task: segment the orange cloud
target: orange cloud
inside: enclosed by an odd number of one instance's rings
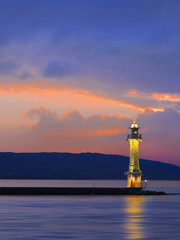
[[[165,109],[162,107],[147,107],[146,109],[146,113],[155,112],[164,112]]]
[[[118,99],[118,100],[111,97],[104,96],[101,94],[92,92],[92,91],[87,90],[79,88],[76,88],[72,86],[66,86],[60,83],[55,82],[51,82],[40,80],[35,80],[37,81],[21,82],[15,82],[17,83],[11,82],[1,83],[0,90],[0,94],[13,94],[11,95],[18,94],[27,93],[52,98],[56,97],[56,99],[60,99],[64,100],[66,104],[70,101],[78,105],[79,104],[84,104],[86,103],[90,107],[96,108],[96,106],[103,106],[104,109],[107,106],[114,106],[123,108],[128,109],[142,113],[146,111],[146,107],[141,107],[137,105],[131,104],[124,101]],[[106,95],[106,93],[103,94]]]
[[[142,92],[134,90],[131,90],[127,92],[127,94],[133,97],[139,97],[147,99],[151,99],[159,101],[163,101],[176,102],[180,102],[180,95],[178,94],[162,93],[150,93]]]
[[[68,87],[64,85],[64,84],[56,82],[53,82],[53,88],[52,86],[52,82],[48,81],[45,81],[41,79],[36,79],[36,80],[21,82],[23,81],[18,82],[10,81],[1,81],[0,84],[0,94],[4,94],[4,95],[8,94],[13,94],[30,93],[34,94],[47,96],[51,95],[55,93],[58,93],[62,91]]]
[[[54,136],[55,134],[68,137],[90,137],[88,138],[93,137],[91,138],[98,137],[111,136],[116,135],[122,133],[126,133],[126,128],[110,128],[100,129],[102,128],[96,129],[90,129],[88,128],[84,129],[82,128],[78,129],[74,129],[70,128],[72,129],[65,129],[62,131],[58,130],[60,131],[53,132]]]
[[[153,100],[154,99],[160,101],[165,101],[176,102],[180,102],[180,95],[176,94],[161,93],[152,93]]]
[[[138,95],[137,91],[135,90],[131,90],[127,92],[129,93],[127,94],[134,95],[136,95],[134,96]]]
[[[99,129],[91,130],[93,129],[82,130],[80,133],[81,136],[86,136],[93,137],[98,136],[102,137],[100,136],[116,135],[120,133],[124,133],[126,132],[126,128],[115,128],[113,129],[107,128],[105,129]]]
[[[1,82],[0,87],[0,92],[1,96],[10,94],[12,97],[17,96],[22,99],[22,102],[27,101],[29,105],[32,101],[34,106],[35,99],[41,105],[48,106],[48,108],[53,107],[57,112],[57,109],[65,111],[67,109],[77,108],[84,112],[87,116],[93,112],[97,113],[102,112],[114,115],[114,114],[119,112],[125,117],[131,117],[131,118],[143,113],[160,112],[164,111],[164,107],[154,106],[141,106],[138,104],[130,103],[125,100],[117,99],[109,96],[108,93],[101,93],[71,86],[68,86],[58,82],[52,82],[39,79],[35,81],[19,82]],[[133,90],[129,93],[134,95],[138,94],[136,90]],[[42,108],[41,111],[45,111]],[[123,99],[123,92],[122,97]],[[20,105],[17,106],[20,107]]]
[[[115,117],[117,119],[121,119],[124,117],[117,114],[114,114],[113,116],[106,114],[98,114],[98,116],[100,116],[102,118],[108,118],[106,117],[111,118]],[[97,116],[97,114],[92,114],[90,115],[88,116],[90,117]]]

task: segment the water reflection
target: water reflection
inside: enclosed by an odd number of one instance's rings
[[[125,208],[124,210],[126,214],[125,225],[126,232],[127,234],[126,238],[129,239],[142,239],[146,237],[147,237],[145,233],[146,233],[145,228],[144,220],[145,216],[145,203],[147,200],[148,199],[140,196],[129,196],[125,198]]]

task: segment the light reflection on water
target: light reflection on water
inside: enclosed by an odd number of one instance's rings
[[[180,195],[168,195],[166,196],[0,196],[0,239],[5,240],[9,239],[24,240],[42,240],[67,239],[90,240],[114,240],[137,239],[150,240],[154,239],[161,240],[180,240]],[[168,189],[172,185],[175,192],[179,192],[179,184],[176,189],[172,183],[168,183]]]
[[[126,202],[124,210],[126,214],[125,223],[125,228],[127,232],[127,239],[140,239],[145,238],[146,234],[145,233],[145,227],[143,222],[146,212],[146,210],[144,206],[145,202],[149,199],[139,196],[127,196],[125,199]]]

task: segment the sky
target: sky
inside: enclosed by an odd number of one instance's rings
[[[134,118],[141,128],[143,140],[140,144],[140,157],[147,159],[172,163],[180,166],[180,24],[180,0],[125,0],[33,0],[29,1],[19,0],[0,0],[0,109],[1,113],[0,122],[0,151],[27,152],[95,152],[113,154],[129,155],[129,145],[125,137]]]

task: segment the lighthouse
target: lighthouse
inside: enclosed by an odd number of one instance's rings
[[[127,135],[127,140],[129,141],[130,145],[130,155],[129,166],[129,170],[125,173],[127,176],[127,186],[128,188],[132,187],[133,188],[137,188],[141,187],[141,177],[142,173],[140,169],[139,162],[139,142],[143,140],[142,139],[141,134],[139,134],[139,128],[136,122],[134,121],[131,125],[130,130],[130,134]]]

